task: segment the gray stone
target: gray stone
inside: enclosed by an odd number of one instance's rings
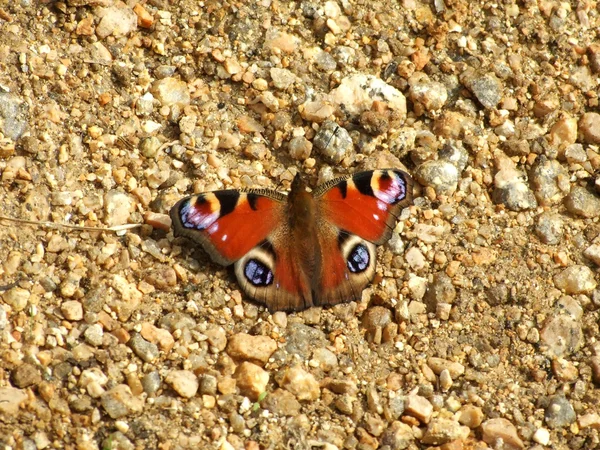
[[[573,407],[565,397],[561,395],[556,395],[549,398],[549,402],[545,410],[544,418],[547,425],[553,429],[560,428],[564,428],[575,422],[576,418],[576,414]]]

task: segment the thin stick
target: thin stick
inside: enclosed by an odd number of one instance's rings
[[[64,228],[83,231],[98,231],[102,232],[105,231],[116,232],[141,227],[143,224],[126,224],[109,227],[98,227],[80,226],[68,224],[64,224],[45,221],[35,221],[8,217],[0,215],[0,220],[4,220],[12,222],[21,223],[51,228]]]

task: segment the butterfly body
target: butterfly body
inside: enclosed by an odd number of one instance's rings
[[[399,170],[389,169],[364,172],[337,179],[318,187],[311,193],[301,178],[296,177],[287,196],[275,191],[265,189],[227,190],[206,193],[182,199],[170,210],[176,234],[185,236],[201,244],[214,261],[223,265],[233,265],[238,282],[247,295],[272,310],[298,311],[316,305],[326,306],[359,299],[362,291],[375,276],[376,246],[389,240],[400,210],[412,202],[412,182],[408,174]]]

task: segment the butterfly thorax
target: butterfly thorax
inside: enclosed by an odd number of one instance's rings
[[[288,196],[288,212],[289,228],[291,245],[294,249],[294,254],[298,256],[297,260],[299,272],[298,276],[303,279],[305,295],[310,295],[321,269],[320,265],[321,257],[321,250],[318,237],[318,208],[314,196],[306,190],[306,184],[297,176],[293,181],[291,190]]]

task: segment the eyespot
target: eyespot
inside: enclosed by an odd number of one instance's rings
[[[272,284],[273,280],[273,273],[269,267],[260,261],[256,259],[249,259],[244,267],[244,276],[252,285],[262,287]]]
[[[363,272],[369,267],[370,263],[370,256],[368,248],[364,244],[360,243],[353,247],[347,259],[347,265],[350,272],[355,273]]]

